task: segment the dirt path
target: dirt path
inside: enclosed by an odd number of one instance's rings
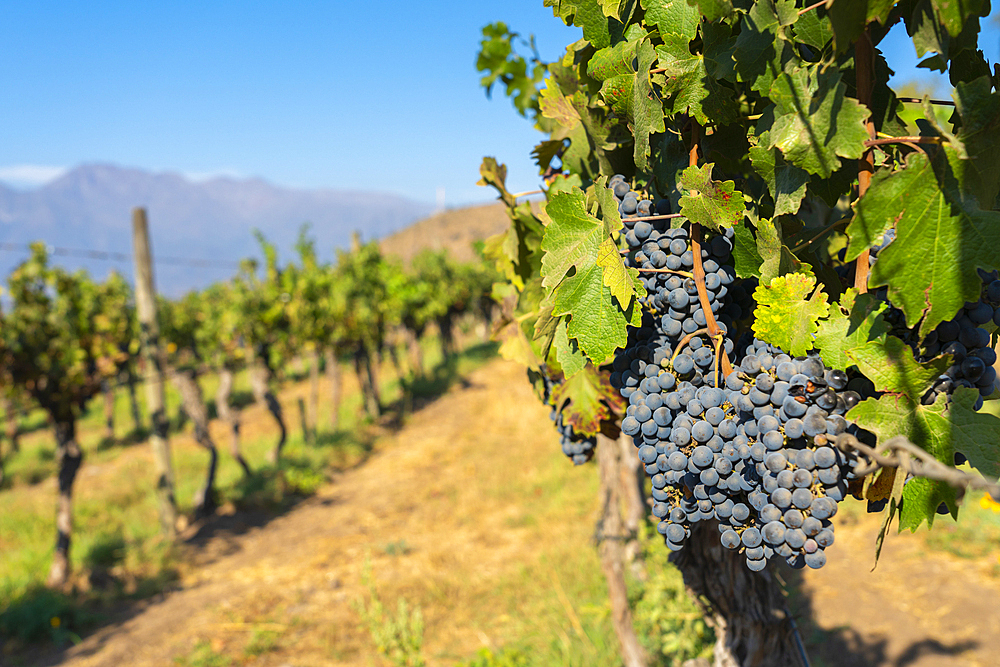
[[[518,611],[532,593],[516,573],[539,564],[541,545],[593,550],[589,541],[595,509],[593,469],[569,470],[587,481],[559,487],[544,466],[556,446],[545,411],[531,394],[520,368],[497,360],[472,373],[467,382],[413,416],[400,433],[382,439],[364,467],[345,473],[314,497],[269,522],[254,527],[252,516],[220,518],[214,538],[191,548],[191,562],[178,591],[132,609],[64,653],[43,663],[91,667],[171,665],[204,641],[213,653],[240,656],[231,664],[316,666],[381,664],[352,604],[366,593],[361,583],[362,564],[370,558],[380,594],[394,603],[398,595],[422,601],[426,625],[425,653],[431,664],[452,664],[531,628],[532,618],[519,618]],[[993,665],[1000,661],[999,585],[969,562],[938,553],[921,553],[921,540],[904,537],[889,539],[878,572],[870,574],[874,520],[849,518],[836,528],[838,541],[824,570],[804,573],[793,607],[813,616],[802,623],[815,667],[842,665],[918,666]],[[273,630],[281,640],[273,649],[251,656],[245,648],[254,632]],[[547,516],[545,506],[552,494],[573,494],[574,513]],[[491,609],[491,595],[513,583],[526,588],[506,601]],[[542,508],[539,526],[520,520],[532,503]]]

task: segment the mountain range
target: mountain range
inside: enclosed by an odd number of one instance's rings
[[[197,182],[175,173],[157,173],[103,164],[78,166],[38,189],[18,190],[0,184],[0,276],[4,276],[28,255],[23,245],[40,239],[53,248],[56,262],[69,268],[85,268],[100,279],[112,268],[131,277],[131,262],[120,255],[131,255],[131,210],[138,205],[146,208],[156,265],[157,289],[171,297],[231,276],[240,258],[262,256],[252,231],[258,229],[278,247],[280,261],[290,260],[301,225],[308,222],[322,260],[331,259],[334,247],[349,247],[352,232],[359,231],[364,240],[384,237],[432,213],[433,205],[386,193],[327,189],[299,189],[280,187],[258,178],[239,179],[223,177]],[[80,250],[112,253],[112,260],[89,258]],[[172,260],[205,260],[197,263],[180,264]]]

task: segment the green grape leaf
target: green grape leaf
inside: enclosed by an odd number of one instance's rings
[[[763,260],[758,251],[757,245],[752,233],[746,224],[738,224],[733,227],[734,231],[734,245],[732,253],[735,270],[739,278],[760,277],[760,271]]]
[[[541,341],[542,358],[547,358],[551,346],[556,335],[556,330],[562,320],[553,316],[552,313],[554,306],[553,300],[549,294],[539,305],[537,310],[538,314],[534,324],[532,339],[534,341]]]
[[[842,296],[839,304],[834,304],[829,317],[819,322],[819,330],[816,336],[816,346],[822,353],[824,362],[831,368],[845,370],[856,362],[848,354],[869,345],[878,345],[884,338],[889,328],[882,315],[886,308],[885,304],[870,294],[859,295],[856,289],[850,288]]]
[[[609,46],[611,42],[611,33],[609,27],[609,19],[604,15],[602,0],[544,0],[544,6],[551,6],[555,15],[559,17],[568,25],[574,25],[582,28],[584,39],[588,40],[597,50]]]
[[[597,265],[603,269],[602,275],[604,283],[624,311],[631,305],[635,290],[636,279],[639,272],[634,268],[627,268],[616,244],[609,237],[604,239],[598,250]]]
[[[637,42],[624,41],[596,52],[588,64],[588,75],[601,83],[600,95],[615,113],[625,118],[631,118],[633,114],[633,90],[636,79],[636,73],[632,66],[636,53]]]
[[[972,466],[989,479],[996,479],[1000,474],[1000,418],[988,414],[976,412],[972,409],[978,395],[978,390],[961,387],[950,398],[945,394],[940,394],[932,405],[922,405],[906,396],[884,395],[878,399],[870,398],[855,406],[846,417],[873,433],[883,442],[897,435],[902,435],[946,465],[954,465],[955,451],[965,454]],[[933,523],[938,505],[943,501],[948,502],[954,513],[954,490],[942,482],[923,480],[910,492],[915,480],[906,485],[900,527],[915,530],[926,520],[929,525]]]
[[[883,344],[873,343],[849,350],[846,353],[854,362],[865,376],[873,382],[877,390],[893,394],[901,394],[914,401],[918,401],[930,387],[935,379],[945,371],[951,364],[950,356],[941,356],[923,364],[916,362],[912,349],[897,337],[887,336]]]
[[[823,50],[833,37],[833,32],[828,15],[820,16],[820,12],[810,11],[798,17],[793,30],[796,40],[818,50]]]
[[[690,49],[690,40],[687,36],[670,33],[661,36],[665,44],[656,47],[659,65],[664,71],[658,80],[665,94],[672,97],[673,113],[689,113],[701,124],[725,124],[735,119],[737,107],[731,90],[722,86],[709,72],[709,68],[723,67],[721,62],[709,63],[705,60],[713,55],[722,58],[728,49],[727,45],[733,38],[725,37],[719,43],[720,30],[707,31],[703,54],[693,54]],[[712,42],[707,41],[709,37],[713,38]]]
[[[637,168],[641,170],[647,170],[649,165],[650,146],[649,137],[653,134],[665,132],[663,105],[653,88],[648,72],[656,58],[656,52],[649,39],[642,39],[637,48],[638,68],[633,89],[633,108],[634,161]]]
[[[814,347],[814,337],[819,328],[818,320],[827,316],[829,309],[826,294],[816,286],[815,276],[803,274],[790,274],[773,278],[768,284],[759,284],[754,293],[754,299],[757,304],[752,328],[757,337],[779,347],[794,356],[801,356]]]
[[[943,25],[937,20],[930,0],[919,0],[915,3],[912,15],[905,17],[907,32],[912,38],[918,59],[922,58],[929,52],[937,53],[947,57],[950,39],[947,31]]]
[[[983,4],[983,0],[930,0],[938,19],[952,36],[958,36],[962,31],[968,17],[979,15]]]
[[[914,478],[903,488],[902,497],[903,501],[900,508],[899,528],[900,532],[905,529],[915,532],[925,520],[931,526],[941,503],[945,503],[953,517],[957,519],[958,510],[957,505],[957,497],[955,489],[946,483],[924,478]]]
[[[492,186],[499,192],[501,200],[509,206],[513,206],[515,200],[506,188],[505,181],[507,173],[507,169],[505,165],[497,162],[496,158],[492,157],[484,157],[480,167],[480,172],[481,178],[477,185],[484,186]]]
[[[552,402],[557,407],[562,407],[564,422],[572,425],[575,431],[584,435],[593,436],[600,432],[601,422],[612,418],[612,412],[608,404],[618,408],[621,403],[620,398],[616,399],[617,392],[611,386],[607,374],[599,372],[592,364],[588,364],[584,369],[570,377],[553,389]]]
[[[603,276],[604,282],[623,310],[627,310],[633,302],[633,297],[640,298],[646,293],[642,283],[638,281],[639,273],[637,269],[625,266],[624,259],[610,236],[605,236],[598,249],[596,264],[604,269]],[[623,230],[623,225],[612,190],[606,186],[608,180],[602,176],[596,184],[595,191],[606,230],[610,235]],[[637,292],[637,284],[640,288]]]
[[[493,340],[500,342],[499,352],[502,358],[529,367],[535,367],[540,363],[531,344],[517,320],[510,320],[505,322],[501,321],[496,324],[492,336]]]
[[[765,79],[767,84],[761,92],[766,92],[774,75],[773,69],[781,69],[779,64],[776,68],[777,54],[783,50],[777,34],[778,28],[794,24],[799,19],[793,0],[781,0],[776,4],[769,0],[763,0],[754,3],[750,10],[742,19],[740,32],[735,44],[735,50],[739,57],[736,68],[740,81],[752,83],[755,90],[760,90],[757,83],[761,78]]]
[[[754,146],[749,149],[749,156],[754,169],[767,185],[774,203],[774,215],[796,214],[806,193],[809,176],[807,172],[795,166],[788,164],[776,149],[769,149],[762,146]],[[761,141],[768,141],[763,136]]]
[[[962,145],[957,159],[950,159],[953,171],[965,191],[975,196],[981,209],[991,209],[1000,189],[1000,93],[993,92],[991,77],[984,76],[967,83],[958,82],[954,95],[956,108],[961,120],[957,138]]]
[[[834,41],[838,52],[846,51],[861,35],[868,23],[875,21],[885,25],[887,21],[889,12],[898,0],[838,0],[828,5],[828,13],[834,34]]]
[[[770,97],[775,104],[773,124],[770,129],[768,148],[778,146],[789,163],[826,178],[841,165],[840,158],[859,159],[865,150],[864,142],[869,138],[864,122],[870,112],[855,100],[846,96],[846,86],[841,80],[841,74],[833,68],[799,67],[778,76],[770,87]]]
[[[732,29],[723,24],[707,23],[702,26],[702,34],[704,45],[704,58],[706,71],[712,80],[724,80],[735,82],[735,72],[736,64],[734,58],[735,46],[736,42],[732,36]]]
[[[974,389],[959,387],[954,394],[950,402],[942,406],[940,420],[950,425],[951,431],[950,437],[956,451],[965,455],[972,466],[988,479],[993,480],[1000,478],[1000,417],[984,412],[975,411],[974,406],[978,397],[978,391]],[[937,402],[933,407],[937,415]]]
[[[646,22],[656,25],[658,31],[661,35],[671,33],[685,37],[689,40],[693,40],[697,36],[697,32],[701,19],[698,9],[691,5],[685,0],[643,0],[642,5],[646,11]]]
[[[568,175],[562,174],[557,174],[552,180],[546,193],[550,196],[563,192],[571,192],[575,189],[580,189],[582,185],[582,178],[577,174],[572,174]]]
[[[768,284],[775,276],[801,272],[804,266],[783,243],[780,230],[771,220],[762,219],[757,221],[757,249],[762,261],[760,268],[760,279],[762,284]]]
[[[547,80],[547,87],[541,90],[539,103],[542,116],[554,120],[561,125],[568,128],[573,128],[581,122],[581,117],[575,105],[585,99],[583,93],[578,91],[572,95],[573,99],[564,95],[557,85],[551,80]],[[556,149],[561,148],[562,141],[559,145]]]
[[[709,21],[715,21],[730,17],[734,12],[734,7],[731,0],[694,0],[693,4],[698,7],[701,13]]]
[[[567,332],[567,323],[565,318],[560,318],[554,332],[552,344],[555,350],[556,356],[565,376],[569,378],[581,371],[587,364],[587,360],[574,341],[569,340]]]
[[[607,18],[618,18],[621,0],[600,0],[602,12]]]
[[[558,193],[547,202],[544,209],[552,222],[545,228],[541,248],[544,253],[541,264],[542,284],[548,290],[554,289],[572,268],[579,272],[596,264],[600,245],[609,234],[606,224],[588,213],[584,192],[577,190],[566,193]]]
[[[534,160],[539,172],[544,174],[560,151],[564,149],[565,145],[564,140],[557,140],[556,139],[543,141],[536,145],[532,151],[531,156]]]
[[[997,250],[1000,245],[1000,213],[969,208],[943,192],[927,155],[912,153],[906,158],[906,168],[897,171],[881,170],[874,177],[868,192],[857,204],[855,217],[846,230],[850,240],[847,255],[848,262],[870,246],[895,222],[897,238],[880,252],[869,279],[869,287],[888,286],[890,301],[902,309],[911,328],[921,321],[921,331],[924,335],[941,322],[953,318],[966,302],[978,300],[982,283],[975,268],[992,270],[1000,266]]]
[[[572,315],[567,329],[569,337],[576,339],[581,350],[596,364],[600,365],[609,360],[617,349],[625,346],[627,339],[627,325],[640,326],[642,313],[636,300],[625,312],[613,301],[610,290],[604,283],[603,269],[595,264],[578,270],[576,274],[565,279],[556,289],[555,316]]]
[[[746,208],[742,193],[735,190],[735,183],[731,181],[713,181],[711,176],[715,164],[709,163],[700,167],[691,166],[684,170],[681,176],[680,185],[684,192],[680,200],[681,213],[690,221],[718,231],[738,224],[744,217]]]

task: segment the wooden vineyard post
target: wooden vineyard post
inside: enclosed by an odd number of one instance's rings
[[[138,207],[132,211],[137,316],[140,327],[140,347],[145,369],[145,382],[147,401],[152,423],[151,442],[153,450],[157,479],[156,487],[159,503],[161,524],[164,534],[171,538],[175,537],[177,513],[174,491],[174,479],[168,435],[168,422],[165,410],[164,379],[164,365],[159,339],[154,280],[146,210]]]

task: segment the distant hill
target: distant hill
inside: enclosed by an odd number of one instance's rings
[[[309,222],[322,259],[332,258],[334,247],[348,247],[352,231],[359,230],[365,240],[384,237],[432,213],[433,205],[383,193],[325,189],[311,190],[279,187],[259,179],[218,178],[196,183],[176,173],[156,173],[107,165],[87,165],[76,168],[39,189],[23,191],[0,185],[0,244],[21,244],[39,240],[57,248],[81,249],[131,254],[131,208],[144,205],[148,211],[153,249],[156,256],[211,260],[215,268],[195,268],[161,263],[156,266],[158,289],[171,296],[234,275],[232,265],[242,258],[261,254],[250,230],[257,228],[278,246],[282,261],[291,259],[300,224]],[[62,256],[56,260],[65,267],[84,267],[101,279],[112,268],[131,276],[131,263]],[[4,276],[26,256],[26,251],[11,252],[0,246],[0,276]]]
[[[423,249],[447,249],[457,260],[468,261],[474,259],[473,243],[506,230],[509,220],[501,203],[449,210],[432,215],[386,237],[380,244],[385,253],[395,255],[407,262]]]

